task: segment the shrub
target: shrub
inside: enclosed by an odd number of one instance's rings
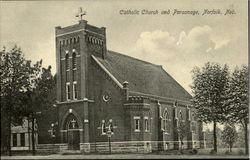
[[[244,155],[244,152],[241,148],[238,152],[239,155]]]
[[[231,154],[228,150],[226,151],[225,152],[226,156],[227,155]]]
[[[210,154],[213,154],[211,155],[216,154],[215,150],[213,148],[210,152]]]
[[[197,149],[193,149],[192,152],[192,154],[197,154],[198,152],[198,150]]]

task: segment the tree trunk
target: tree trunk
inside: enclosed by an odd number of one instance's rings
[[[216,125],[217,125],[215,121],[213,123],[213,130],[214,144],[214,150],[216,154],[217,152],[217,140],[216,129]]]
[[[30,119],[28,117],[28,137],[29,147],[29,151],[31,151],[31,147],[30,138],[31,138],[30,135]]]
[[[8,145],[8,155],[11,156],[12,155],[11,148],[11,111],[12,111],[10,106],[9,116],[8,127],[8,141],[7,139]]]
[[[248,139],[248,122],[247,121],[243,122],[245,123],[244,126],[245,132],[244,130],[245,140],[245,154],[249,155],[247,154],[249,154],[248,142],[249,144]]]
[[[232,145],[229,145],[229,151],[232,152]]]
[[[34,115],[32,115],[32,154],[35,155],[35,138],[34,135],[35,137],[34,131],[35,133],[34,128]]]
[[[183,150],[182,146],[183,148],[183,140],[181,140],[181,145],[180,149],[181,155],[183,153],[182,148]]]

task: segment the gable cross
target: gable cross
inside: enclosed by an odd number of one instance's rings
[[[82,16],[85,15],[86,15],[86,11],[83,11],[82,7],[81,6],[78,10],[78,12],[76,16],[77,17],[79,17],[79,20],[82,20]]]

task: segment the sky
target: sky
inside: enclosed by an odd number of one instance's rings
[[[90,24],[100,27],[106,27],[107,45],[108,49],[114,51],[160,65],[179,83],[191,94],[192,75],[191,70],[196,66],[201,67],[208,61],[222,64],[228,64],[231,70],[236,66],[240,66],[248,63],[247,20],[247,0],[177,0],[173,1],[167,0],[149,0],[141,1],[137,0],[133,1],[127,0],[108,0],[104,1],[98,0],[85,0],[80,1],[0,1],[0,47],[6,46],[8,51],[15,44],[20,46],[26,58],[34,62],[42,59],[44,68],[51,64],[53,73],[56,71],[55,46],[55,26],[61,26],[63,27],[79,23],[75,16],[80,6],[87,12],[83,18]],[[175,10],[182,11],[198,11],[199,15],[184,14],[172,15]],[[221,14],[206,15],[201,16],[205,9],[212,10],[220,10]],[[140,11],[140,15],[121,14],[122,10]],[[157,15],[141,14],[141,10],[154,11],[158,11]],[[223,15],[227,9],[233,10],[235,14]],[[161,11],[167,11],[170,10],[170,15],[166,14],[162,16]]]

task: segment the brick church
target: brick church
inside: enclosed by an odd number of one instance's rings
[[[110,138],[112,152],[151,152],[155,150],[160,150],[179,149],[181,144],[178,126],[180,122],[184,122],[187,129],[187,133],[183,141],[184,148],[201,148],[205,147],[204,133],[202,127],[202,123],[196,120],[194,110],[191,106],[191,95],[160,66],[121,54],[107,49],[106,42],[106,27],[101,28],[88,24],[86,20],[80,20],[78,24],[68,26],[63,28],[59,26],[55,28],[56,44],[57,86],[57,103],[52,111],[47,111],[38,120],[38,150],[50,147],[58,151],[71,150],[75,150],[86,153],[91,152],[105,152],[109,150],[108,136]]]

